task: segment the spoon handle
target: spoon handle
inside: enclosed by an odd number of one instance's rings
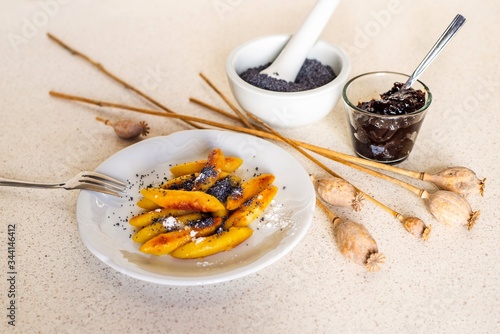
[[[458,14],[456,16],[445,31],[434,45],[429,52],[422,61],[417,67],[408,80],[405,84],[404,89],[409,89],[418,78],[442,50],[449,41],[456,33],[465,22],[467,20],[462,15]]]

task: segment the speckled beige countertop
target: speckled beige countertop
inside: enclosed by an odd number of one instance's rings
[[[420,217],[434,226],[430,240],[424,243],[407,234],[397,221],[370,203],[359,213],[339,208],[339,214],[367,225],[388,261],[381,271],[373,274],[343,258],[334,242],[331,225],[323,211],[316,210],[311,227],[300,243],[281,260],[249,276],[220,284],[189,287],[163,286],[133,279],[108,267],[90,252],[80,240],[75,213],[78,191],[0,188],[0,273],[0,333],[435,333],[497,333],[500,327],[499,194],[499,157],[500,45],[498,41],[500,5],[497,1],[445,1],[343,0],[321,38],[345,47],[352,60],[351,76],[372,70],[412,71],[457,12],[463,14],[468,22],[421,78],[434,92],[434,100],[411,158],[400,165],[413,170],[437,171],[448,166],[467,166],[487,181],[485,196],[470,197],[471,206],[482,214],[474,229],[446,227],[434,220],[418,197],[393,185],[331,162],[330,166],[340,174],[362,186],[365,191],[402,212]],[[117,138],[109,128],[95,121],[95,116],[140,118],[125,111],[107,111],[54,99],[47,95],[50,89],[111,101],[148,107],[152,106],[51,42],[45,34],[50,32],[94,58],[111,70],[178,112],[224,120],[187,101],[191,95],[221,107],[225,106],[197,75],[202,71],[230,95],[224,70],[224,59],[232,48],[253,37],[294,31],[315,1],[234,1],[224,0],[152,1],[8,0],[0,3],[0,156],[2,177],[41,181],[64,180],[82,170],[93,170],[111,155],[132,143]],[[341,102],[321,123],[283,132],[291,137],[352,154]],[[188,128],[181,122],[141,115],[151,124],[151,136],[165,135]],[[8,225],[15,224],[15,297],[9,298]],[[318,167],[290,149],[310,174],[325,175]],[[10,300],[16,301],[15,328],[8,323]]]

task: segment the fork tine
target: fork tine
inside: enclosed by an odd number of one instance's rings
[[[126,187],[126,185],[125,183],[121,181],[104,174],[98,172],[94,172],[84,171],[86,172],[82,172],[81,175],[83,177],[87,177],[101,180],[108,181],[108,182],[116,184],[122,187]]]
[[[89,183],[80,183],[80,184],[74,187],[74,189],[77,189],[95,191],[101,193],[103,193],[117,197],[121,197],[121,194],[108,188],[95,184]]]
[[[93,179],[104,182],[108,184],[118,186],[124,189],[127,185],[123,182],[107,175],[102,174],[97,172],[87,172],[89,171],[80,173],[80,177],[86,177],[92,179]]]
[[[121,192],[125,191],[125,187],[121,186],[117,186],[116,184],[109,182],[109,183],[105,181],[95,178],[86,177],[83,177],[78,179],[79,183],[90,184],[107,188],[111,190]]]

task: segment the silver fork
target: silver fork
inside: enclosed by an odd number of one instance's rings
[[[120,193],[125,191],[126,184],[120,181],[98,172],[85,171],[78,174],[66,182],[56,183],[42,183],[13,180],[0,178],[0,186],[26,187],[33,188],[63,188],[67,190],[76,189],[89,190],[107,194],[118,197],[121,197]]]

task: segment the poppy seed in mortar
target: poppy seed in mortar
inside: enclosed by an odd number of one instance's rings
[[[296,78],[295,82],[289,82],[285,80],[273,78],[265,74],[260,74],[260,71],[268,67],[271,63],[266,64],[261,66],[249,69],[240,74],[240,76],[243,80],[252,85],[267,90],[281,92],[296,92],[308,90],[320,87],[332,81],[336,76],[333,70],[330,66],[321,64],[320,62],[314,59],[306,59],[301,68]]]

